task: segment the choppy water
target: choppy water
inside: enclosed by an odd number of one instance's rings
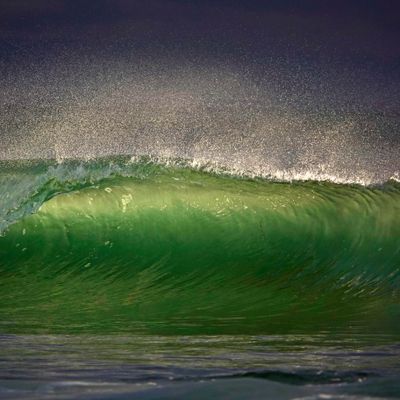
[[[234,335],[202,336],[92,336],[38,335],[0,336],[0,397],[10,399],[68,399],[72,398],[93,399],[201,399],[210,398],[233,399],[343,399],[398,398],[400,387],[398,380],[400,347],[392,342],[395,338],[388,336],[367,336],[349,337],[321,334],[315,335],[251,336]]]
[[[400,187],[395,180],[371,186],[311,181],[279,182],[233,175],[226,171],[194,166],[185,161],[157,163],[147,159],[109,158],[90,161],[70,161],[2,162],[0,173],[1,225],[0,248],[0,398],[331,398],[400,397],[399,375],[400,301]]]

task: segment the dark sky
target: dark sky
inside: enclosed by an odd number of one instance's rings
[[[202,125],[203,131],[216,132],[209,120],[218,120],[218,129],[224,131],[228,137],[235,125],[232,121],[240,115],[242,119],[237,124],[247,135],[256,126],[259,140],[270,141],[262,126],[274,123],[289,147],[300,137],[299,131],[310,137],[315,134],[300,121],[317,121],[323,113],[328,114],[328,120],[342,125],[349,114],[358,127],[353,135],[363,136],[365,131],[382,141],[373,151],[387,146],[391,151],[399,144],[400,103],[400,2],[392,0],[264,0],[0,0],[0,75],[2,118],[0,134],[4,139],[0,154],[13,156],[21,142],[33,132],[50,132],[60,142],[61,132],[76,132],[75,124],[87,125],[86,137],[91,137],[102,129],[115,132],[114,137],[126,135],[132,145],[132,126],[138,127],[137,118],[143,126],[162,132],[174,132],[167,117],[179,109],[182,116],[179,128],[183,138],[190,137]],[[145,114],[153,107],[163,108],[164,121],[155,123],[152,119],[154,114]],[[197,114],[189,118],[186,109],[194,106],[194,98],[197,103]],[[397,170],[391,161],[387,161],[386,169]],[[109,138],[103,142],[109,146]]]
[[[334,0],[268,0],[144,0],[0,0],[0,66],[6,74],[14,74],[15,69],[28,69],[40,64],[40,68],[50,68],[55,65],[66,64],[72,59],[100,64],[110,59],[136,64],[149,59],[155,64],[167,59],[179,64],[185,63],[204,64],[215,62],[246,68],[259,75],[277,73],[276,80],[309,82],[312,87],[338,81],[348,81],[348,92],[360,91],[360,103],[366,103],[362,97],[373,97],[371,105],[395,112],[398,106],[396,95],[400,80],[400,2],[388,0]]]
[[[24,46],[45,47],[50,51],[56,51],[69,46],[83,46],[87,50],[95,51],[108,46],[115,50],[122,50],[130,46],[139,46],[148,51],[162,51],[162,48],[188,50],[212,56],[216,53],[252,57],[259,59],[271,57],[300,57],[329,62],[336,60],[375,64],[389,69],[398,68],[400,61],[400,2],[388,0],[336,1],[254,0],[149,0],[144,1],[126,0],[0,0],[0,37],[3,56],[12,56],[13,51]]]

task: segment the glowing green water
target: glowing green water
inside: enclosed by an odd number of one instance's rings
[[[321,331],[400,333],[400,187],[394,183],[377,188],[311,182],[295,183],[277,183],[236,178],[196,171],[188,168],[159,167],[145,163],[118,167],[93,162],[85,165],[73,164],[56,167],[41,165],[3,168],[0,181],[2,195],[3,235],[0,239],[0,325],[3,332],[80,333],[84,332],[119,333],[123,332],[191,334],[316,332]]]

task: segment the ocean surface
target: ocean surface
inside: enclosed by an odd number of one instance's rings
[[[339,399],[400,398],[400,185],[396,179],[369,184],[347,181],[275,179],[233,171],[182,159],[157,160],[149,157],[108,157],[89,160],[64,160],[0,161],[0,399],[210,399]]]

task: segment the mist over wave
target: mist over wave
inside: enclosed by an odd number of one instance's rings
[[[329,77],[321,76],[310,82],[310,75],[288,73],[271,64],[262,74],[254,68],[239,64],[234,67],[220,63],[178,64],[167,60],[160,60],[158,64],[150,61],[131,63],[125,59],[103,61],[98,65],[78,58],[71,60],[62,59],[46,65],[34,64],[30,69],[20,68],[2,78],[2,119],[0,159],[13,159],[54,158],[59,160],[79,158],[85,160],[108,155],[148,155],[160,158],[187,158],[199,165],[212,164],[241,173],[281,179],[313,179],[366,184],[384,182],[399,175],[399,119],[394,110],[385,112],[374,110],[373,104],[362,104],[353,97],[361,84],[338,80],[337,87],[323,83]],[[343,100],[343,92],[347,93],[348,99]]]

